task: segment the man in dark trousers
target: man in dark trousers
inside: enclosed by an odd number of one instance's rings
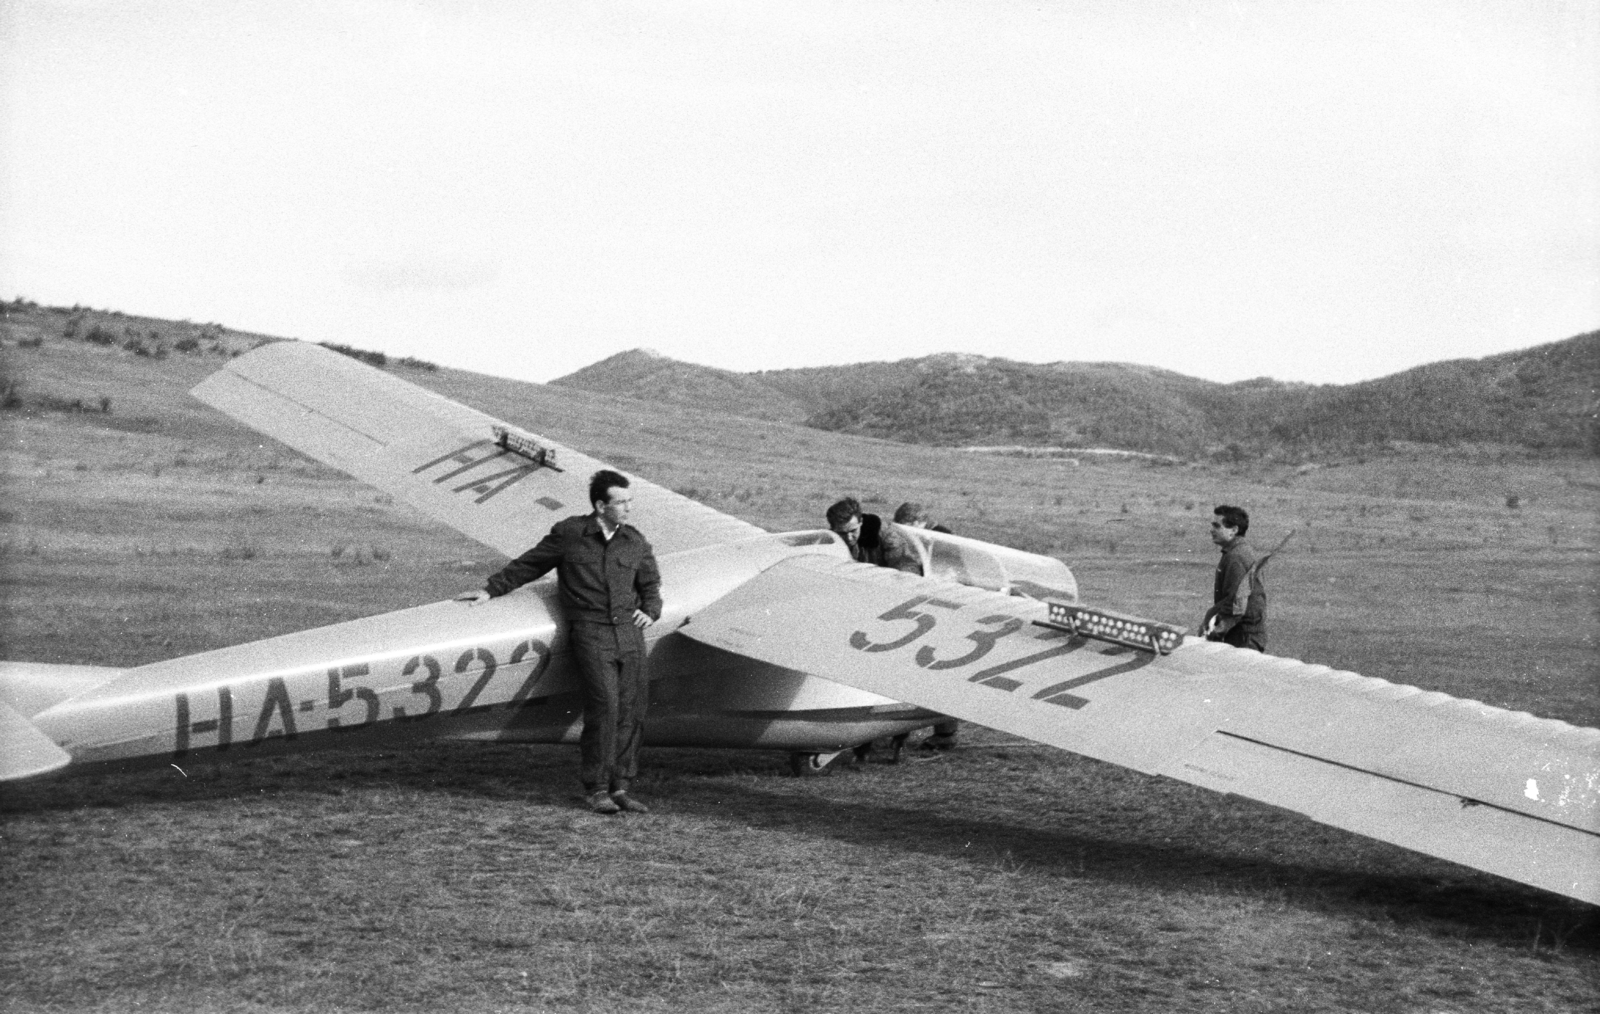
[[[1202,621],[1201,630],[1206,639],[1264,652],[1266,644],[1266,595],[1255,554],[1244,538],[1249,526],[1249,515],[1240,507],[1220,504],[1214,510],[1215,517],[1210,526],[1211,540],[1221,548],[1221,558],[1215,573],[1214,602]]]
[[[570,644],[582,684],[584,719],[580,740],[581,774],[588,806],[598,814],[647,813],[649,808],[629,794],[630,782],[636,777],[648,697],[643,629],[659,619],[662,607],[659,570],[651,546],[638,530],[627,523],[632,497],[626,476],[602,469],[591,478],[589,493],[593,514],[569,517],[557,523],[539,543],[488,579],[485,589],[459,596],[475,605],[507,593],[556,569],[560,601],[569,625]]]

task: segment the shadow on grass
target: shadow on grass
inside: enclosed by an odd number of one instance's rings
[[[917,772],[916,765],[851,767],[823,780],[786,778],[784,756],[770,751],[651,750],[637,788],[654,804],[665,835],[680,817],[1015,871],[1030,877],[1134,887],[1151,892],[1231,896],[1366,919],[1442,924],[1444,933],[1520,945],[1600,953],[1596,908],[1462,870],[1455,880],[1424,871],[1409,873],[1358,869],[1361,858],[1328,852],[1356,839],[1253,804],[1233,822],[1195,833],[1181,809],[1146,800],[1134,826],[1096,818],[1116,801],[1117,793],[1093,783],[1106,772],[1090,769],[1088,786],[1064,784],[1042,791],[1026,782],[1030,774],[1062,775],[1046,760],[1033,772],[1004,769],[1005,754],[971,755],[934,773]],[[264,801],[279,796],[395,791],[571,810],[581,805],[574,747],[425,742],[399,752],[326,752],[263,759],[225,766],[199,765],[48,779],[0,787],[0,819],[92,808],[208,806],[226,801]],[[1292,861],[1243,854],[1248,838],[1284,837],[1282,850],[1306,853]],[[1434,863],[1393,849],[1404,862]],[[1389,849],[1360,839],[1356,848]],[[1148,778],[1145,789],[1170,784]]]

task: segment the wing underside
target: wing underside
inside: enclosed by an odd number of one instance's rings
[[[1165,656],[1090,640],[1035,623],[1047,617],[1044,604],[831,559],[786,560],[693,617],[682,633],[708,644],[1121,765],[1266,802],[1351,831],[1589,902],[1600,903],[1600,732],[1334,670],[1192,639]]]
[[[267,345],[234,360],[192,390],[197,398],[264,434],[393,495],[468,536],[507,555],[515,555],[537,542],[557,519],[591,510],[586,492],[590,474],[608,465],[317,345],[286,341]],[[660,556],[765,534],[761,529],[631,475],[639,523]]]

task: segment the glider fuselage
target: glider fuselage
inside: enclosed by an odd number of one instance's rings
[[[481,606],[440,602],[183,657],[119,672],[88,687],[81,672],[67,697],[26,716],[72,756],[72,768],[244,759],[288,750],[385,745],[428,737],[544,743],[577,742],[583,712],[552,576]],[[692,614],[780,560],[802,554],[846,555],[842,545],[827,532],[800,532],[674,554],[660,559],[666,596],[662,619],[647,631],[652,700],[646,740],[654,745],[775,749],[823,754],[930,724],[935,712],[719,650],[674,634]],[[38,672],[27,683],[38,694]]]

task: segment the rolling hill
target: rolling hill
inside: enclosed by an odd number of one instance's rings
[[[1402,444],[1447,446],[1492,445],[1541,452],[1600,454],[1600,330],[1561,341],[1488,357],[1432,363],[1376,380],[1350,385],[1308,385],[1261,378],[1226,385],[1135,364],[1066,362],[1038,365],[967,354],[943,354],[891,362],[743,373],[686,363],[641,348],[617,354],[552,382],[555,387],[903,442],[939,446],[1105,447],[1189,458],[1300,460]],[[3,305],[6,338],[17,344],[65,341],[132,352],[136,357],[194,359],[231,355],[275,338],[186,321],[174,322],[82,308],[43,307],[20,301]],[[57,394],[0,383],[0,397],[45,408],[95,409],[98,395],[63,385]],[[422,373],[437,370],[432,363],[402,358],[386,365]],[[377,365],[385,365],[383,353],[332,346]]]
[[[812,412],[803,401],[751,375],[673,360],[648,349],[635,349],[611,356],[555,381],[557,385],[577,389],[620,394],[644,400],[690,407],[708,407],[717,411],[778,421],[801,422]]]
[[[1038,365],[972,355],[944,354],[909,360],[743,374],[686,363],[639,350],[623,353],[552,382],[560,386],[809,425],[815,428],[934,445],[1098,446],[1190,457],[1305,457],[1404,442],[1445,445],[1496,444],[1539,450],[1600,452],[1595,419],[1600,412],[1600,335],[1600,330],[1553,343],[1480,359],[1439,362],[1353,385],[1308,385],[1260,378],[1226,385],[1134,364],[1073,362]]]

